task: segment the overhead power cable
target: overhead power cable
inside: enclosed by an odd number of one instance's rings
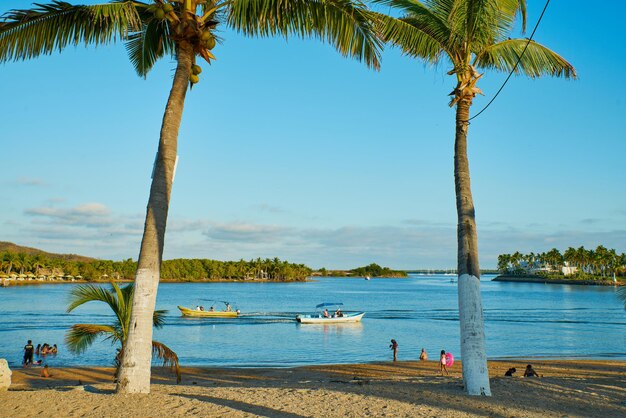
[[[481,110],[475,115],[467,120],[468,122],[479,116],[482,113],[490,106],[499,94],[503,89],[513,74],[516,70],[522,58],[534,36],[535,33],[541,21],[550,2],[550,0],[547,1],[539,18],[524,48],[515,65],[499,89],[494,96],[485,107]]]

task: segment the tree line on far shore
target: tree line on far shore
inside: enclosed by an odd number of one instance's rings
[[[374,277],[407,277],[407,272],[397,270],[393,270],[387,267],[382,267],[374,262],[369,265],[349,270],[329,270],[325,268],[322,268],[317,271],[318,275],[329,277]]]
[[[563,254],[555,248],[543,253],[532,253],[524,254],[517,252],[510,254],[502,254],[498,256],[498,269],[501,274],[517,275],[534,274],[549,276],[571,276],[575,278],[594,279],[609,278],[615,276],[626,277],[626,253],[618,254],[615,249],[608,249],[600,244],[596,249],[586,249],[582,246],[578,248],[569,247]]]
[[[312,274],[312,269],[302,264],[295,264],[275,258],[271,259],[264,259],[259,258],[248,261],[243,260],[235,261],[223,261],[204,259],[176,259],[163,261],[161,269],[161,276],[164,280],[187,281],[232,280],[302,281]],[[31,254],[23,252],[18,253],[6,251],[0,253],[0,278],[7,278],[12,276],[37,278],[41,277],[52,278],[72,278],[89,281],[130,280],[134,279],[138,263],[130,259],[121,261],[103,260],[74,260],[42,254]]]

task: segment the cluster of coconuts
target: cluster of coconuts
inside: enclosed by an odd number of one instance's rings
[[[210,31],[206,30],[200,34],[200,41],[202,45],[203,46],[208,49],[211,50],[215,47],[216,43],[216,41],[213,35]]]
[[[190,82],[193,84],[195,84],[199,82],[199,75],[202,71],[202,69],[199,65],[193,64],[191,67],[191,74],[189,78]]]
[[[161,20],[165,18],[166,14],[171,12],[175,9],[174,8],[171,4],[167,3],[163,3],[165,4],[160,5],[155,9],[153,13],[155,18]]]

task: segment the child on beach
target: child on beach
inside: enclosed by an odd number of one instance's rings
[[[532,367],[532,365],[528,364],[524,372],[524,377],[539,377],[539,376],[534,370]]]
[[[394,362],[397,361],[397,355],[398,345],[395,339],[391,339],[390,349],[393,351],[393,360]]]
[[[420,356],[419,360],[420,359],[422,361],[426,361],[428,360],[428,356],[425,350],[425,348],[422,348]]]
[[[513,375],[516,371],[516,368],[509,368],[505,373],[505,375],[503,376],[509,377],[513,377]]]
[[[444,370],[447,376],[449,373],[446,366],[447,362],[446,354],[445,350],[441,350],[440,361],[440,371],[443,376]]]

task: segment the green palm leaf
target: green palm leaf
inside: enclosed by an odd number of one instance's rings
[[[132,1],[124,1],[88,6],[71,4],[56,0],[49,4],[36,4],[36,8],[28,10],[13,10],[3,15],[0,21],[0,62],[13,61],[32,58],[44,54],[50,54],[56,51],[60,51],[69,45],[77,45],[81,43],[98,45],[108,43],[120,39],[128,39],[129,33],[142,30],[142,25],[136,7],[145,5]]]
[[[486,48],[476,57],[475,64],[477,67],[494,69],[508,72],[514,69],[516,74],[523,74],[533,78],[543,75],[560,76],[568,78],[576,78],[576,73],[574,67],[558,54],[543,46],[533,41],[529,41],[525,39],[511,39],[493,45]],[[515,66],[520,56],[526,47],[526,49],[516,69]]]
[[[447,37],[448,32],[444,26],[437,25],[437,22],[430,22],[433,24],[420,26],[415,19],[409,17],[400,19],[395,18],[382,14],[371,12],[372,19],[376,22],[376,28],[383,40],[401,49],[403,53],[409,56],[423,58],[430,62],[435,63],[438,61],[445,46],[444,41]]]
[[[523,25],[525,27],[525,1],[515,0],[469,0],[457,2],[460,5],[459,10],[455,10],[454,17],[451,21],[455,22],[454,32],[458,34],[460,40],[465,41],[470,45],[470,50],[474,51],[479,51],[486,46],[503,39],[510,33],[517,17],[518,11],[522,11]]]
[[[106,335],[115,343],[120,340],[120,336],[114,327],[104,325],[84,324],[75,324],[70,329],[66,335],[65,342],[68,347],[72,352],[80,354],[86,350],[99,336]]]
[[[114,296],[114,292],[107,290],[102,287],[89,284],[84,285],[80,285],[72,289],[70,293],[70,303],[65,311],[69,313],[76,308],[86,303],[93,301],[98,301],[103,302],[110,306],[113,311],[117,314],[120,310],[118,299]],[[115,291],[116,284],[113,284]]]
[[[313,36],[330,43],[343,55],[353,57],[363,61],[369,66],[378,69],[380,65],[380,55],[381,43],[374,34],[372,21],[370,21],[367,8],[360,1],[337,0],[232,0],[228,16],[228,23],[235,29],[247,35],[266,37],[279,34],[287,38],[291,35],[303,37]]]
[[[169,27],[165,21],[151,20],[146,24],[144,24],[142,31],[131,34],[127,40],[126,47],[130,60],[139,76],[145,77],[152,68],[157,60],[166,55],[172,55],[175,51],[175,46],[174,42],[169,36]]]
[[[169,311],[165,310],[155,310],[153,316],[153,325],[157,328],[162,328],[165,324],[165,314]]]

